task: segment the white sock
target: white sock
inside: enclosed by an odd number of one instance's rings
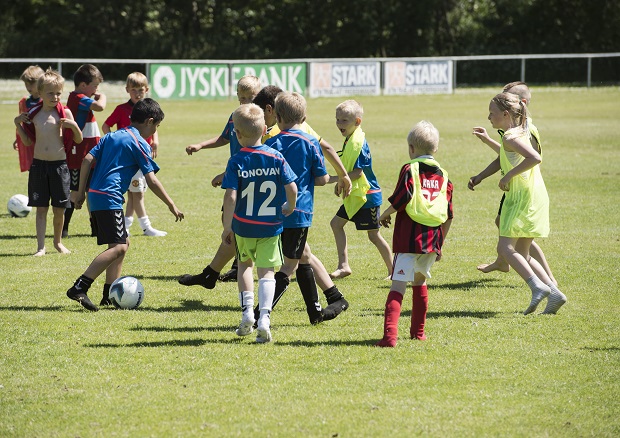
[[[535,275],[532,275],[531,277],[526,280],[527,286],[528,285],[533,293],[540,292],[544,292],[549,291],[549,286],[548,286],[543,282]]]
[[[266,317],[269,318],[270,313],[272,309],[276,283],[275,279],[265,279],[259,279],[258,284],[258,291],[260,314],[260,320]]]
[[[254,320],[254,315],[253,311],[254,305],[254,291],[244,291],[239,293],[240,304],[241,306],[244,320]]]
[[[125,216],[125,228],[128,230],[130,228],[134,221],[134,217],[132,216]]]
[[[143,231],[151,227],[151,223],[148,216],[144,216],[144,217],[138,219],[140,226]]]

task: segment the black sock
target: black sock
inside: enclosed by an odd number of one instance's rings
[[[230,270],[237,270],[238,268],[238,261],[236,257],[235,257],[230,268]]]
[[[75,281],[74,286],[75,290],[79,292],[87,293],[94,280],[89,278],[84,275],[82,275]]]
[[[106,299],[106,301],[109,297],[109,293],[111,285],[106,283],[103,287],[103,299]]]
[[[74,203],[71,203],[71,207],[65,209],[64,218],[63,229],[64,231],[68,231],[68,229],[72,216],[74,212]]]
[[[318,294],[313,270],[309,264],[299,264],[296,273],[296,278],[306,306],[307,312],[311,322],[316,321],[321,315],[321,306],[319,302]]]
[[[326,298],[328,304],[330,304],[339,300],[343,298],[342,294],[338,289],[336,285],[335,285],[330,288],[326,290],[323,292]]]

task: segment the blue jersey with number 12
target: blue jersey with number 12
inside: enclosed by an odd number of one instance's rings
[[[221,188],[237,190],[237,199],[233,217],[232,226],[233,232],[241,237],[258,238],[277,236],[282,233],[284,217],[282,213],[282,205],[287,201],[284,186],[296,180],[297,176],[291,169],[281,153],[269,147],[262,145],[255,147],[243,148],[229,159]]]

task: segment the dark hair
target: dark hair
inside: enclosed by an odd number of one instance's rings
[[[144,98],[136,103],[133,108],[130,118],[131,118],[132,123],[138,123],[140,124],[146,122],[149,118],[153,119],[155,124],[160,123],[164,118],[164,113],[157,101],[156,101],[151,98]]]
[[[253,103],[265,110],[267,105],[270,105],[273,109],[275,106],[275,99],[278,94],[284,90],[276,86],[272,85],[268,85],[263,88],[256,96],[253,100]]]
[[[101,73],[95,65],[89,64],[82,64],[77,70],[74,74],[73,78],[75,86],[79,86],[79,84],[83,82],[89,85],[94,79],[98,79],[101,82],[103,82],[103,77]]]

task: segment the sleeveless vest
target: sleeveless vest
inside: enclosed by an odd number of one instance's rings
[[[436,227],[444,223],[448,218],[448,202],[447,195],[448,173],[440,167],[439,163],[433,159],[425,158],[419,158],[409,161],[412,178],[415,188],[412,198],[406,207],[406,212],[413,221],[427,226]],[[419,175],[419,163],[423,163],[427,165],[437,167],[443,175],[443,182],[441,186],[431,191],[427,188],[423,187]]]

